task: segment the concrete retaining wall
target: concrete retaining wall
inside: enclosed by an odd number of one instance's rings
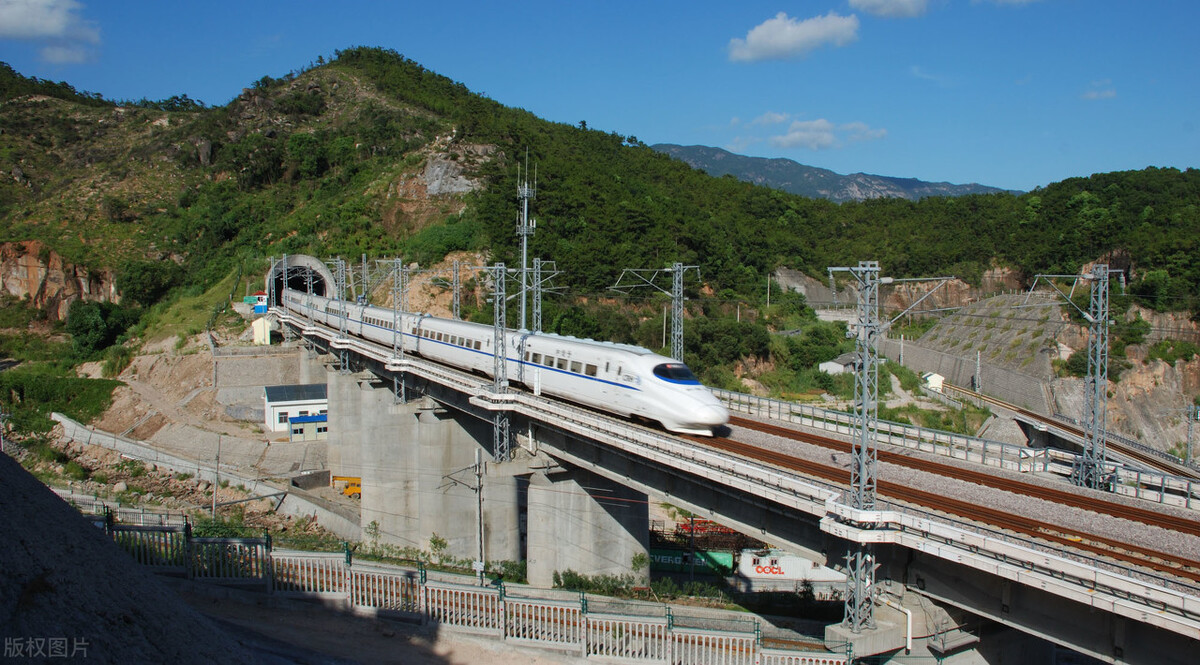
[[[1048,416],[1051,411],[1046,399],[1042,381],[1035,377],[990,365],[982,362],[980,368],[982,392],[1002,400]],[[965,387],[972,387],[976,366],[975,359],[952,355],[921,347],[910,341],[904,341],[904,365],[919,372],[935,372],[945,377],[950,383]],[[881,355],[893,360],[898,360],[900,355],[900,344],[898,340],[882,340],[879,349]]]

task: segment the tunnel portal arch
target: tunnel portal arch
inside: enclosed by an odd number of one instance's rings
[[[314,295],[327,296],[333,292],[335,280],[327,266],[321,260],[305,255],[289,255],[273,263],[265,277],[266,290],[271,299],[271,306],[281,306],[284,287],[307,292],[311,284]]]

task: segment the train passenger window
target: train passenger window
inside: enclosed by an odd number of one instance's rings
[[[531,362],[534,364],[541,364],[542,360],[542,355],[539,353],[531,353]]]
[[[774,558],[770,559],[770,566],[778,566],[778,559]]]
[[[761,565],[761,560],[756,557],[752,559],[752,565],[757,566]]]
[[[477,340],[474,343],[474,349],[476,350],[480,350],[481,348],[481,342]]]
[[[568,362],[565,358],[557,358],[557,362],[556,364],[558,369],[566,369]]]
[[[570,371],[573,373],[581,373],[582,369],[582,364],[578,361],[572,361],[570,364]]]
[[[585,368],[585,374],[588,376],[593,377],[597,376],[597,366],[593,364],[587,364]]]

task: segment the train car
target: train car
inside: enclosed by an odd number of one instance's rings
[[[505,373],[510,381],[523,385],[535,393],[564,399],[623,417],[653,422],[672,432],[712,436],[713,430],[729,421],[728,411],[684,364],[636,346],[525,331],[507,330],[504,336]],[[494,328],[489,325],[408,313],[331,299],[287,288],[282,299],[285,308],[301,316],[381,344],[402,346],[405,352],[490,377],[495,373]]]

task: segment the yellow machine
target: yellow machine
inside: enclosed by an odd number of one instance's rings
[[[336,476],[331,476],[331,484],[335,486],[340,482],[347,483],[341,491],[343,495],[356,499],[361,499],[361,477]]]

